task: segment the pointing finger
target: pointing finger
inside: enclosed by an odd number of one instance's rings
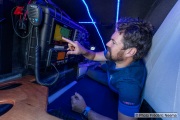
[[[75,46],[74,42],[73,42],[70,40],[66,38],[62,37],[62,40],[71,44],[74,46]]]

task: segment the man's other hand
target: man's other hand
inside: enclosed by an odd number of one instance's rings
[[[72,110],[79,113],[82,113],[83,111],[86,107],[87,106],[83,98],[80,94],[76,92],[75,95],[72,96],[71,99]]]

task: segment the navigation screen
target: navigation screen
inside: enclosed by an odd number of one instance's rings
[[[62,40],[62,36],[66,38],[71,39],[72,34],[72,30],[63,26],[62,26],[58,24],[55,25],[54,37],[54,41],[61,41]]]

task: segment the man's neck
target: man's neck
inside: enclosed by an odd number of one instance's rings
[[[122,68],[126,67],[132,63],[133,62],[133,58],[128,58],[122,61],[118,61],[114,62],[116,63],[116,68]]]

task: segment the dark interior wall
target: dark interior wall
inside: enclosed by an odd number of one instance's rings
[[[155,27],[155,30],[157,30],[169,12],[175,4],[178,1],[176,0],[167,0],[169,1],[161,0],[148,0],[150,1],[145,0],[141,0],[134,2],[136,1],[130,0],[121,0],[120,17],[125,17],[129,16],[134,17],[138,17],[142,19],[144,19],[151,22]]]
[[[2,11],[3,9],[2,10],[3,5],[3,1],[1,0],[0,1],[0,73],[1,75],[3,71],[2,68],[2,62],[1,64],[2,60],[2,57],[1,59],[2,55],[2,46],[1,48],[2,44],[2,33],[3,29],[2,31],[3,27],[2,29],[2,24],[4,20]]]
[[[10,2],[12,1],[6,0],[3,1],[1,0],[1,4],[2,3],[0,8],[1,14],[1,18],[5,20],[1,21],[0,26],[0,74],[3,74],[11,72],[12,68],[12,50],[13,34],[13,30],[11,22],[11,16],[10,12],[11,14],[11,9],[13,8],[13,4]]]
[[[145,19],[149,21],[155,26],[155,30],[157,30],[160,26],[168,14],[175,4],[176,4],[177,0],[168,0],[166,1],[162,0],[158,0],[155,2],[154,3],[148,13],[145,17]]]
[[[144,19],[149,10],[151,9],[152,5],[153,4],[155,4],[153,3],[159,0],[135,0],[137,1],[131,0],[121,0],[120,11],[120,12],[119,16],[122,17],[136,17],[134,18],[140,17],[138,18]]]
[[[12,24],[12,18],[11,14],[15,7],[24,1],[22,0],[0,0],[0,17],[2,21],[0,23],[0,75],[2,75],[7,74],[12,72],[12,69],[18,67],[18,64],[22,61],[18,61],[16,60],[21,59],[21,55],[19,51],[17,50],[20,46],[21,47],[19,43],[15,42],[19,39],[18,38],[14,33],[14,32]],[[14,23],[15,26],[18,24]],[[15,50],[16,52],[13,51]]]

